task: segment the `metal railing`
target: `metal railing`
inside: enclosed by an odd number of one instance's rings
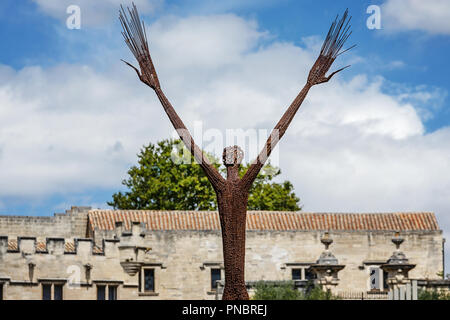
[[[363,291],[365,292],[357,291],[341,291],[334,294],[338,299],[345,300],[388,300],[388,292],[371,292]]]

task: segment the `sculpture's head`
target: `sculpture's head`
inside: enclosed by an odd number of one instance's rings
[[[232,146],[224,148],[223,153],[223,162],[225,166],[233,166],[241,164],[241,163],[243,159],[244,153],[240,147],[235,145],[236,146]]]

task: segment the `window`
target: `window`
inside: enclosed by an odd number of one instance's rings
[[[97,300],[105,300],[106,296],[106,286],[104,285],[97,285]]]
[[[385,271],[383,271],[383,289],[387,290],[389,287],[387,282],[388,278],[388,273]]]
[[[43,284],[42,287],[43,292],[42,299],[45,300],[51,300],[51,284]]]
[[[147,292],[154,292],[155,290],[155,284],[154,273],[154,269],[144,269],[144,291]]]
[[[0,300],[3,300],[3,283],[0,283]]]
[[[315,273],[310,271],[306,269],[305,272],[305,279],[307,280],[311,280],[316,279],[316,275]]]
[[[110,286],[112,285],[108,286],[108,300],[117,300],[117,286]]]
[[[139,295],[146,296],[156,296],[160,294],[155,291],[158,289],[156,281],[156,269],[153,267],[156,265],[162,265],[160,264],[153,263],[142,267],[139,273],[139,288],[138,286]]]
[[[117,300],[117,290],[118,286],[116,285],[110,285],[102,284],[98,284],[97,287],[97,300]],[[108,293],[108,296],[105,295]]]
[[[63,300],[63,285],[61,284],[55,284],[54,287],[54,300]]]
[[[42,286],[42,300],[52,300],[52,290],[53,292],[53,300],[63,300],[63,284],[59,284],[43,283]],[[52,289],[53,286],[53,291]]]
[[[221,279],[221,269],[211,269],[211,288],[212,290],[216,290],[217,288],[217,281],[220,281]]]
[[[292,275],[292,280],[312,280],[316,278],[316,275],[312,272],[308,270],[309,268],[309,266],[305,266],[300,268],[295,268],[291,269]]]
[[[372,267],[369,269],[370,275],[370,290],[380,290],[381,288],[381,279],[380,272],[381,274],[379,267]]]
[[[302,280],[302,269],[292,269],[292,280]]]

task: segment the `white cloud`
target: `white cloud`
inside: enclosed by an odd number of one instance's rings
[[[43,12],[57,19],[64,21],[70,16],[66,11],[70,5],[76,5],[80,7],[81,15],[81,27],[88,26],[93,26],[97,27],[110,24],[112,22],[117,20],[119,10],[121,3],[125,6],[131,6],[131,1],[117,0],[33,0]],[[133,0],[139,10],[142,14],[154,12],[155,8],[162,6],[163,0]]]
[[[210,72],[226,66],[238,63],[242,56],[255,46],[265,33],[257,30],[257,25],[255,21],[248,21],[229,13],[228,15],[201,16],[193,16],[181,19],[173,16],[164,18],[151,25],[148,32],[155,56],[163,55],[159,62],[162,68],[179,71],[182,67],[197,70],[200,68]]]
[[[382,11],[381,11],[384,28],[388,30],[420,30],[435,34],[450,34],[450,1],[446,0],[429,0],[425,1],[421,0],[387,0],[382,6]]]
[[[403,90],[400,85],[393,94],[383,92],[384,79],[359,75],[346,82],[338,76],[329,83],[313,88],[280,144],[280,163],[284,178],[292,181],[307,211],[436,211],[442,229],[450,228],[450,219],[447,213],[450,209],[450,127],[431,133],[425,133],[418,102],[425,103],[445,93],[425,88]],[[119,188],[129,166],[136,161],[136,154],[144,143],[170,137],[172,130],[166,116],[151,90],[140,83],[132,70],[117,62],[107,72],[99,72],[88,66],[78,65],[62,65],[47,69],[29,67],[16,71],[4,66],[0,70],[0,193],[4,196],[33,196],[100,188]],[[231,15],[217,15],[208,17],[166,18],[148,27],[154,61],[166,93],[187,125],[192,128],[194,121],[202,120],[204,129],[257,128],[271,129],[303,85],[317,52],[314,40],[304,42],[309,46],[302,48],[289,43],[276,42],[260,47],[260,41],[268,35],[259,30],[256,24]],[[338,59],[335,68],[346,64]]]

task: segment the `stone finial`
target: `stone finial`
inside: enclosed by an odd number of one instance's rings
[[[321,243],[325,245],[325,250],[329,250],[329,246],[333,243],[333,240],[330,238],[329,233],[330,232],[325,232],[323,237],[321,239]]]
[[[398,232],[396,232],[394,237],[393,237],[391,241],[396,245],[396,250],[399,251],[400,251],[400,246],[404,241],[404,239],[400,237],[400,233]]]
[[[408,264],[409,260],[407,259],[405,254],[400,250],[400,246],[404,241],[404,239],[400,237],[400,233],[396,232],[394,237],[390,240],[396,245],[396,249],[393,253],[392,256],[388,259],[387,263],[390,264]]]
[[[409,271],[415,267],[415,264],[410,264],[404,253],[400,251],[400,246],[404,241],[404,239],[400,237],[400,233],[396,232],[394,237],[390,240],[396,245],[396,249],[386,263],[381,266],[381,269],[387,273],[387,283],[391,289],[400,287],[404,285],[410,281],[408,275]]]
[[[329,247],[333,242],[333,239],[329,236],[329,232],[325,232],[322,238],[321,237],[321,242],[325,247],[325,249],[323,253],[322,253],[317,261],[317,264],[324,265],[337,265],[338,261],[336,257],[330,252]]]
[[[339,265],[336,257],[330,252],[329,247],[333,242],[333,239],[330,237],[329,232],[325,232],[320,241],[325,246],[325,250],[324,250],[315,264],[311,265],[310,269],[316,276],[315,283],[320,285],[324,291],[330,291],[338,285],[339,281],[338,276],[338,272],[344,268],[344,265]]]

